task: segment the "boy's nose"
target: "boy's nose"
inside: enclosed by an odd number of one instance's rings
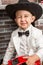
[[[22,16],[21,21],[24,21],[26,19],[23,17]]]

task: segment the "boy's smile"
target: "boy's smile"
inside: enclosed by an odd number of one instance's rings
[[[15,20],[17,24],[20,28],[24,29],[24,30],[28,28],[28,25],[29,27],[31,23],[35,20],[35,16],[34,16],[28,11],[22,10],[20,10],[16,12],[16,16]]]

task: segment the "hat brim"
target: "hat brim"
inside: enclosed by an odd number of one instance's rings
[[[42,10],[41,6],[35,3],[31,3],[33,2],[29,3],[25,3],[15,4],[11,4],[6,6],[6,10],[9,16],[13,19],[15,18],[15,15],[16,11],[21,10],[25,10],[31,12],[36,18],[36,20],[40,18],[42,14]]]

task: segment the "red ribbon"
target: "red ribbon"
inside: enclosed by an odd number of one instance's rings
[[[24,63],[28,60],[25,58],[22,57],[24,56],[19,56],[21,57],[14,58],[8,61],[8,65],[12,65],[12,61],[13,63],[16,59],[20,62],[19,63],[15,65],[22,65],[22,63]],[[39,60],[35,62],[35,65],[40,65],[40,63],[41,65],[40,60]]]

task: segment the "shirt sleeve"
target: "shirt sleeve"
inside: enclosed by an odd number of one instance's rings
[[[8,59],[9,61],[12,57],[15,49],[14,47],[14,44],[12,38],[12,36],[7,49],[5,55],[3,59],[3,64],[6,64],[4,65],[8,64]]]
[[[39,48],[37,52],[36,53],[40,58],[41,61],[43,61],[43,35],[42,35],[38,38],[37,42],[39,46]]]

